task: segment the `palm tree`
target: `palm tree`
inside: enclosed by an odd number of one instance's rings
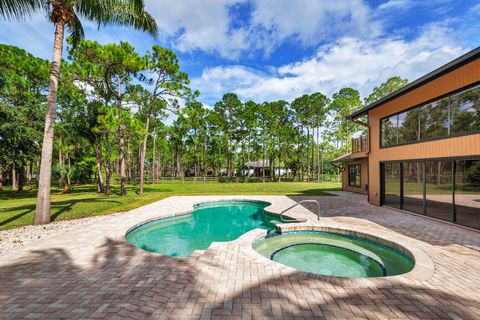
[[[39,178],[39,186],[36,205],[34,224],[44,224],[50,222],[50,196],[54,124],[56,109],[57,88],[62,56],[65,26],[69,31],[73,46],[84,37],[84,31],[79,17],[96,22],[100,26],[109,25],[130,26],[136,29],[148,32],[155,36],[157,32],[157,26],[153,17],[144,10],[144,0],[0,0],[0,16],[6,19],[15,19],[20,20],[39,12],[44,12],[55,26],[54,45],[53,57],[50,69],[49,88],[48,92],[46,117]]]

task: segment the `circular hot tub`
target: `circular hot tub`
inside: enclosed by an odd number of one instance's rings
[[[415,264],[413,258],[408,254],[408,250],[401,250],[392,246],[358,236],[333,232],[315,231],[293,231],[272,235],[253,242],[253,248],[265,257],[274,261],[302,271],[329,276],[355,278],[392,276],[406,273],[412,270]]]

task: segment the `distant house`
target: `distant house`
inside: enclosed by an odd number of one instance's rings
[[[262,176],[263,174],[263,170],[265,170],[265,175],[269,175],[270,171],[270,161],[268,160],[261,160],[257,161],[249,161],[245,163],[245,165],[246,169],[241,171],[242,175],[246,175],[253,176]],[[287,168],[283,168],[279,166],[274,167],[275,176],[283,176],[287,174],[287,173],[291,173],[291,170]]]
[[[371,204],[383,205],[474,228],[480,229],[480,47],[470,52],[409,84],[393,93],[352,114],[348,118],[367,127],[369,134],[352,140],[352,152],[337,159],[342,165],[343,178],[342,183],[344,190],[366,193]]]

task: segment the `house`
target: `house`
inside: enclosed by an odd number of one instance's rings
[[[257,176],[259,177],[263,175],[263,170],[265,170],[265,174],[268,175],[270,174],[270,160],[266,159],[268,160],[250,161],[246,162],[245,167],[249,169],[241,170],[241,172],[240,172],[242,176],[246,176],[248,172],[248,176]],[[279,166],[275,166],[274,170],[275,176],[284,176],[291,173],[291,170],[287,168],[283,168]]]
[[[352,152],[335,160],[342,162],[344,190],[367,193],[370,204],[391,207],[473,228],[480,229],[480,47],[479,47],[379,100],[348,116],[349,119],[368,128],[368,135],[352,140]]]

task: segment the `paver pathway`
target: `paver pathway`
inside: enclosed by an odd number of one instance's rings
[[[172,197],[130,212],[113,215],[96,223],[0,256],[0,319],[34,318],[49,319],[208,319],[289,318],[373,319],[480,319],[480,233],[459,228],[368,204],[364,196],[338,192],[336,196],[316,197],[322,204],[323,224],[357,225],[370,230],[374,234],[379,231],[403,235],[429,255],[435,266],[433,275],[424,281],[399,281],[394,279],[374,282],[366,281],[362,284],[308,277],[301,273],[283,273],[261,259],[256,259],[246,253],[240,241],[213,244],[206,252],[196,252],[185,260],[146,252],[130,245],[124,239],[124,234],[131,227],[143,221],[177,212],[189,211],[193,203],[217,199],[262,199],[273,203],[272,210],[277,212],[295,201],[308,197],[259,196],[251,197]],[[316,216],[305,208],[297,207],[291,215],[316,220]]]

